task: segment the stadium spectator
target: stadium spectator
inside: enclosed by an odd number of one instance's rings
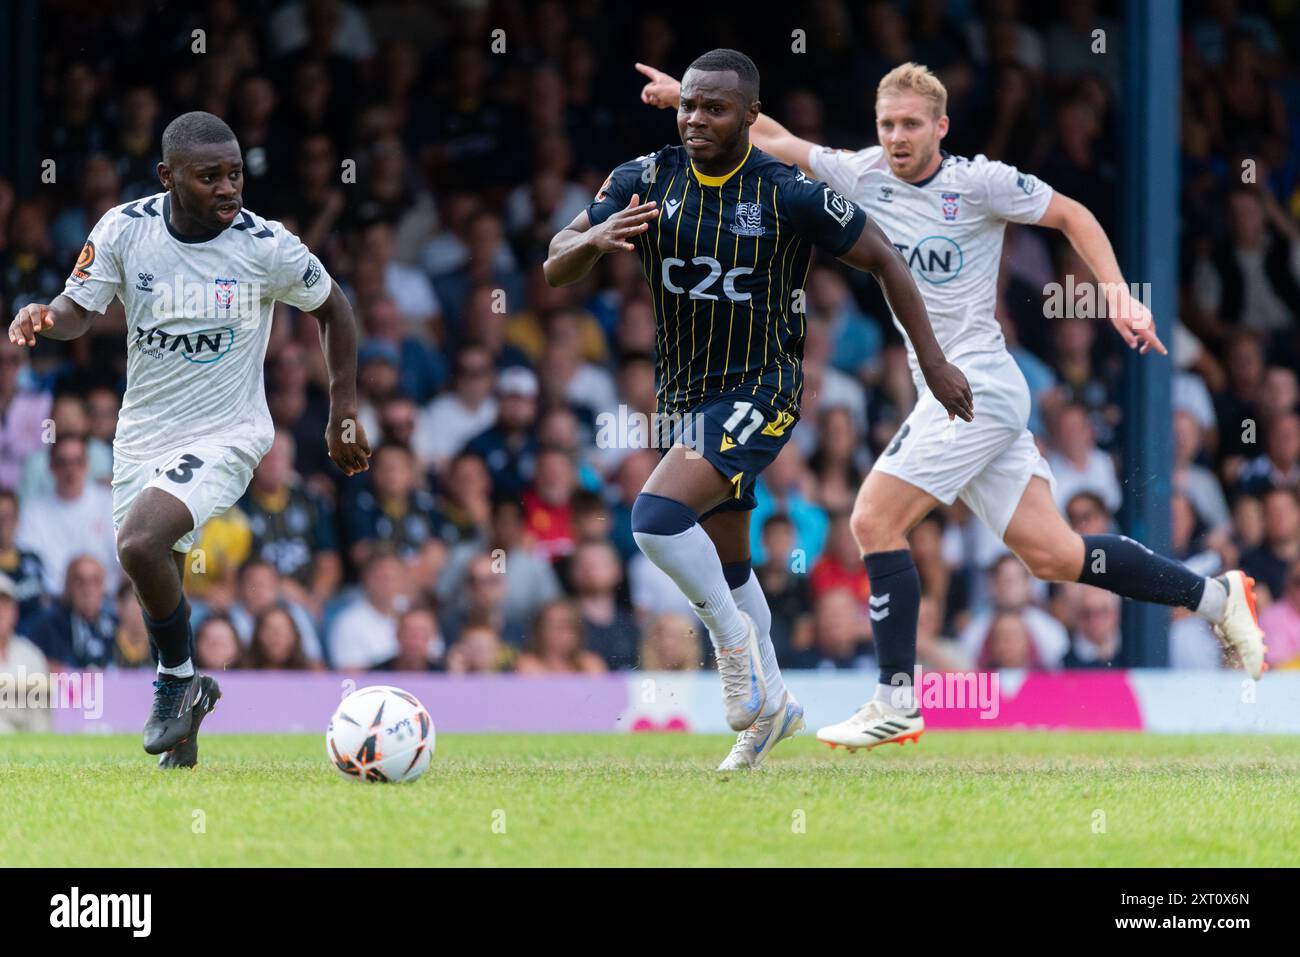
[[[1084,406],[1068,404],[1057,413],[1053,430],[1053,449],[1046,457],[1055,478],[1057,503],[1063,508],[1077,491],[1092,491],[1100,496],[1108,511],[1117,511],[1121,503],[1122,495],[1114,463],[1109,455],[1097,447],[1093,428]]]
[[[441,671],[445,648],[436,615],[430,607],[418,606],[407,610],[399,619],[397,630],[398,653],[393,657],[375,666],[374,671]]]
[[[630,669],[636,667],[638,630],[636,619],[618,600],[617,591],[622,581],[622,568],[613,545],[606,541],[588,541],[579,545],[573,555],[572,578],[574,600],[581,617],[584,647],[601,657],[610,670]]]
[[[1300,416],[1293,412],[1286,412],[1264,423],[1264,452],[1248,460],[1237,474],[1236,492],[1255,494],[1269,488],[1296,488],[1300,483]]]
[[[420,269],[395,259],[395,238],[393,228],[388,222],[377,220],[361,228],[359,256],[381,270],[386,297],[366,303],[366,335],[391,342],[401,349],[405,391],[418,401],[424,402],[446,375],[420,338],[433,340],[441,317],[441,307],[427,274]],[[403,336],[403,329],[417,334]]]
[[[471,453],[462,453],[453,458],[447,468],[445,480],[439,484],[442,490],[436,501],[436,506],[456,530],[457,544],[479,549],[486,543],[491,533],[492,503],[492,491],[491,478],[482,459]]]
[[[301,481],[293,471],[296,448],[292,433],[277,427],[271,448],[254,471],[248,490],[239,503],[239,508],[246,516],[252,537],[251,555],[273,566],[282,579],[282,589],[317,616],[342,581],[342,569],[330,505]]]
[[[302,637],[293,618],[284,607],[272,606],[258,615],[247,650],[246,667],[259,670],[307,670],[313,666],[304,652]]]
[[[401,315],[395,302],[386,296],[378,296],[370,301],[361,313],[363,328],[367,341],[381,343],[398,351],[398,387],[401,394],[419,403],[429,401],[447,378],[446,364],[440,353],[431,349],[420,336],[404,333]],[[434,321],[428,318],[427,322],[431,327]]]
[[[1060,399],[1063,404],[1081,406],[1092,429],[1090,440],[1102,448],[1110,448],[1122,414],[1113,397],[1114,372],[1098,368],[1093,358],[1096,339],[1095,320],[1067,315],[1055,323],[1055,365],[1058,375]],[[1083,263],[1071,249],[1069,260],[1058,280],[1066,290],[1073,283],[1093,282],[1092,277]]]
[[[47,303],[61,292],[65,275],[65,265],[53,257],[53,244],[45,203],[36,199],[24,199],[17,202],[12,212],[7,247],[0,250],[0,276],[3,280],[10,312],[14,313],[31,302]],[[70,159],[62,170],[70,170],[81,164]]]
[[[283,608],[293,622],[305,655],[312,662],[321,662],[323,652],[318,634],[310,613],[290,597],[281,576],[274,565],[262,559],[252,559],[239,568],[237,600],[229,608],[227,614],[244,647],[251,645],[258,622],[273,608]]]
[[[456,543],[458,535],[455,527],[438,509],[431,493],[418,486],[417,462],[409,448],[387,444],[374,450],[370,468],[372,489],[359,492],[350,509],[349,532],[351,559],[358,566],[364,565],[369,555],[382,543],[390,546],[412,566],[436,566],[436,560],[430,557],[430,552],[445,553],[446,548]],[[436,576],[422,576],[417,581],[431,584]]]
[[[489,284],[479,284],[470,290],[462,319],[462,334],[461,351],[470,346],[480,347],[486,350],[495,369],[499,371],[514,367],[530,368],[533,362],[523,351],[507,341],[506,336],[508,317],[506,310],[504,290]]]
[[[521,674],[604,674],[607,668],[600,656],[584,647],[582,621],[577,607],[571,602],[562,599],[545,604],[537,615],[525,646],[516,663],[516,671]]]
[[[1199,522],[1210,530],[1226,528],[1231,522],[1231,517],[1221,485],[1212,472],[1197,462],[1201,449],[1202,438],[1200,428],[1192,414],[1182,409],[1174,412],[1174,458],[1171,487],[1185,495],[1192,507]]]
[[[1266,374],[1264,347],[1258,334],[1242,332],[1228,339],[1226,352],[1227,386],[1214,396],[1216,417],[1219,425],[1218,440],[1219,472],[1229,484],[1234,483],[1244,460],[1258,454],[1259,403]]]
[[[1264,632],[1267,651],[1266,659],[1271,666],[1289,668],[1300,667],[1300,560],[1292,562],[1288,569],[1283,592],[1277,594],[1274,601],[1258,615],[1260,626]]]
[[[830,360],[833,367],[841,372],[859,379],[868,380],[876,373],[883,342],[880,321],[867,317],[856,304],[848,284],[842,274],[825,267],[813,269],[808,289],[808,305],[809,319],[826,323],[825,333],[830,345]]]
[[[517,578],[527,575],[533,563],[512,564],[513,558],[525,554],[496,549],[491,553],[479,553],[470,558],[459,588],[451,593],[451,600],[443,615],[441,627],[450,640],[458,642],[461,630],[469,620],[480,620],[489,624],[501,640],[514,649],[522,646],[526,638],[526,622],[533,619],[522,614],[543,592],[539,589],[529,592],[528,582],[515,583]],[[556,583],[556,596],[560,592]]]
[[[965,606],[968,599],[965,576],[956,574],[944,553],[945,522],[941,511],[936,510],[927,515],[909,534],[909,543],[921,582],[922,594],[930,597],[936,602],[941,615],[936,634]]]
[[[68,563],[60,602],[45,612],[33,631],[32,637],[50,662],[51,670],[105,669],[114,659],[117,623],[113,608],[107,603],[106,580],[103,566],[92,554],[76,554]]]
[[[495,374],[491,356],[485,348],[475,345],[466,345],[457,356],[452,390],[438,395],[419,413],[413,447],[425,466],[441,472],[449,460],[471,440],[493,426],[497,418],[497,403],[493,393]]]
[[[1284,594],[1287,567],[1300,556],[1300,503],[1297,499],[1296,488],[1272,488],[1263,495],[1263,541],[1256,547],[1242,554],[1241,568],[1257,581],[1257,585],[1267,589],[1268,596],[1278,598]]]
[[[500,606],[503,619],[497,624],[529,622],[541,605],[560,596],[560,583],[550,561],[535,547],[524,531],[522,506],[516,499],[500,496],[491,501],[491,533],[484,544],[488,555],[482,555],[484,547],[466,547],[455,552],[440,582],[439,593],[440,602],[453,602],[456,596],[463,595],[468,576],[474,574],[474,559],[480,558],[477,566],[480,574],[485,566],[488,574],[494,573],[498,556],[505,573],[497,576],[506,580]],[[523,631],[521,627],[518,632],[521,642]]]
[[[687,616],[675,614],[662,614],[649,620],[640,641],[638,653],[639,669],[645,671],[694,671],[700,668],[703,658],[703,651],[700,632]]]
[[[480,674],[501,672],[510,670],[514,655],[513,650],[501,640],[500,635],[487,620],[479,618],[471,618],[464,624],[458,639],[447,652],[446,671],[450,674]]]
[[[145,667],[154,665],[151,642],[140,605],[130,581],[124,579],[117,589],[115,609],[117,620],[114,647],[114,662],[120,667]]]
[[[800,550],[810,567],[820,557],[829,524],[825,511],[815,503],[807,469],[795,444],[789,441],[755,484],[756,507],[751,513],[751,554],[754,562],[760,564],[766,559],[760,532],[769,515],[782,514],[790,518],[795,530],[795,548]]]
[[[509,367],[499,373],[496,386],[497,416],[493,425],[470,440],[464,449],[484,459],[492,478],[494,491],[519,496],[535,477],[538,445],[534,429],[537,417],[538,382],[535,373],[524,367]]]
[[[761,531],[766,560],[755,569],[772,614],[771,635],[779,666],[795,667],[796,655],[811,646],[813,625],[810,612],[813,604],[807,569],[806,557],[794,550],[794,523],[785,515],[772,515],[764,523]]]
[[[863,614],[867,613],[870,594],[870,582],[855,539],[850,528],[849,513],[845,511],[831,515],[825,550],[813,567],[809,579],[813,601],[832,590],[845,588],[854,595]]]
[[[226,616],[219,614],[206,616],[195,630],[194,640],[196,664],[203,671],[218,671],[239,667],[244,660],[244,649],[234,628]]]
[[[989,619],[980,637],[980,652],[975,664],[980,671],[1011,669],[1038,669],[1043,667],[1032,633],[1022,611],[1004,610],[996,613]]]
[[[55,399],[51,411],[51,437],[77,435],[86,437],[89,481],[108,486],[112,479],[113,456],[110,444],[90,435],[87,408],[81,396],[66,394]],[[55,491],[54,477],[50,467],[51,444],[43,444],[24,464],[18,489],[19,498],[23,501],[32,501],[39,497],[51,494]]]
[[[398,650],[396,633],[398,617],[410,604],[410,588],[406,566],[393,551],[381,546],[374,549],[368,557],[362,572],[363,593],[338,612],[329,631],[329,657],[334,667],[343,670],[363,670],[394,657]]]
[[[17,731],[46,731],[50,728],[51,718],[48,708],[26,707],[34,692],[40,696],[48,686],[48,673],[50,669],[45,656],[36,644],[15,631],[19,611],[15,585],[6,575],[0,572],[0,698],[7,700],[22,700],[23,707],[0,707],[0,734]]]
[[[1117,595],[1094,587],[1077,583],[1067,583],[1061,587],[1065,591],[1071,622],[1070,647],[1061,664],[1068,668],[1088,668],[1121,665],[1120,600]]]
[[[1015,660],[1032,660],[1034,667],[1057,668],[1069,649],[1069,637],[1063,625],[1049,613],[1031,603],[1032,583],[1027,570],[1017,557],[1008,552],[995,562],[989,574],[991,581],[991,607],[977,611],[957,638],[963,654],[975,661],[1002,660],[1009,656]],[[1004,614],[1014,616],[1016,626],[1003,622],[1008,644],[1007,648],[990,651],[985,647],[986,640],[993,634],[995,619]],[[1015,650],[1019,644],[1015,637],[1020,626],[1026,630],[1031,640],[1031,650],[1026,656]],[[1019,667],[1027,665],[1003,665],[1007,667]]]
[[[1247,330],[1270,337],[1275,345],[1283,345],[1283,334],[1294,331],[1296,314],[1300,311],[1300,229],[1282,210],[1269,190],[1239,183],[1228,191],[1229,235],[1209,257],[1196,262],[1193,287],[1196,306],[1206,321],[1207,332],[1215,341],[1226,341],[1235,330]]]
[[[16,599],[19,604],[19,633],[27,633],[47,604],[43,567],[40,557],[33,551],[18,548],[15,541],[19,520],[19,501],[14,492],[8,489],[0,489],[0,572],[7,576],[14,585]]]
[[[523,492],[524,520],[525,529],[542,553],[553,560],[572,553],[575,543],[572,525],[571,499],[577,484],[575,469],[568,454],[558,449],[544,448],[538,453],[535,483]]]
[[[1081,535],[1108,534],[1114,530],[1114,520],[1101,497],[1096,492],[1085,490],[1073,493],[1066,503],[1065,513],[1072,530]]]
[[[817,502],[827,512],[851,512],[857,493],[871,465],[850,411],[841,405],[822,409],[819,432],[820,442],[815,453],[809,460],[809,466],[817,482]]]
[[[13,349],[0,350],[0,488],[16,491],[26,459],[41,450],[46,437],[45,421],[50,417],[52,401],[49,393],[24,387],[20,384],[23,372],[28,369],[26,353]],[[14,299],[14,289],[8,286],[7,276],[0,298],[12,312],[21,307]]]
[[[117,559],[111,494],[105,486],[88,482],[88,454],[86,441],[80,434],[59,435],[50,452],[51,467],[55,477],[55,490],[51,493],[23,503],[16,539],[19,548],[33,552],[40,557],[44,571],[46,591],[53,594],[59,593],[70,561],[75,554],[88,553],[96,557],[107,574],[109,587],[115,587],[122,574]]]
[[[845,587],[824,592],[813,604],[813,642],[811,647],[799,653],[795,658],[796,667],[823,670],[851,669],[856,670],[874,669],[876,665],[874,654],[870,650],[869,630],[866,616],[862,615],[857,597]]]
[[[918,606],[917,641],[917,659],[919,666],[928,671],[945,672],[968,670],[970,663],[962,654],[955,641],[944,635],[942,630],[943,622],[942,609],[936,598],[930,595],[923,595]]]

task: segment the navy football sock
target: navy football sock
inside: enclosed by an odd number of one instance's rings
[[[864,562],[871,586],[870,614],[881,685],[911,688],[916,661],[917,624],[921,591],[919,576],[909,549],[894,550],[865,555]]]
[[[182,594],[179,605],[172,614],[163,619],[154,619],[142,608],[142,615],[153,647],[156,653],[161,669],[178,669],[191,659],[190,607]]]
[[[1197,610],[1205,588],[1206,578],[1195,573],[1179,562],[1157,554],[1135,540],[1122,535],[1083,535],[1085,550],[1083,567],[1078,580],[1128,598],[1157,604]]]

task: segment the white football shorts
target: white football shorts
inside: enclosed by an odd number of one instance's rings
[[[224,513],[242,497],[261,458],[256,453],[227,444],[206,444],[194,443],[177,448],[149,459],[139,460],[115,454],[112,485],[114,531],[119,531],[130,508],[144,488],[157,487],[181,500],[190,509],[195,527],[173,545],[173,550],[188,553],[192,548],[197,530],[209,519]]]
[[[1055,481],[1048,463],[1042,456],[1027,426],[1031,402],[1027,382],[1012,356],[1004,351],[970,355],[954,362],[966,376],[973,394],[974,420],[968,423],[959,418],[950,421],[946,410],[926,387],[921,389],[917,404],[876,462],[873,468],[908,482],[949,506],[958,496],[1001,539],[1031,478],[1037,474],[1047,480],[1055,496]]]

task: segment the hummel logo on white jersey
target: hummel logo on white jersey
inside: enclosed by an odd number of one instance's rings
[[[879,621],[888,617],[890,612],[888,605],[890,597],[890,593],[886,593],[882,595],[870,595],[869,600],[870,607],[869,612],[871,620],[875,621]]]
[[[681,200],[665,200],[666,213],[666,217],[671,220],[681,203]]]

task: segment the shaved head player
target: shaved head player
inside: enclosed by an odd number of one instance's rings
[[[264,393],[262,370],[276,300],[316,316],[330,378],[330,416],[325,438],[332,461],[349,476],[368,468],[369,446],[356,416],[356,328],[349,302],[314,255],[281,224],[260,218],[242,207],[243,166],[240,147],[229,125],[213,114],[192,111],[173,120],[164,131],[158,175],[166,191],[110,209],[92,230],[62,293],[47,305],[28,304],[12,320],[8,338],[17,346],[34,346],[38,337],[67,340],[84,334],[115,297],[123,302],[128,324],[127,386],[114,443],[113,508],[119,561],[135,587],[158,665],[153,708],[142,733],[145,752],[160,755],[161,768],[195,765],[199,724],[221,695],[216,680],[198,673],[192,661],[190,610],[182,589],[185,561],[198,526],[229,509],[244,493],[253,471],[273,441],[273,428]]]
[[[720,771],[757,767],[779,741],[803,727],[803,709],[782,683],[769,633],[771,613],[750,564],[749,527],[756,478],[785,445],[799,416],[805,322],[801,294],[816,247],[877,278],[915,349],[921,373],[948,416],[971,418],[971,395],[964,375],[943,356],[907,264],[872,220],[838,191],[751,145],[750,130],[760,114],[758,71],[747,56],[732,50],[715,50],[694,60],[683,81],[677,120],[681,145],[666,147],[615,168],[591,205],[553,239],[544,271],[552,286],[577,281],[606,253],[634,250],[641,260],[656,312],[658,412],[686,416],[694,428],[691,455],[682,441],[669,448],[633,505],[632,526],[638,546],[687,596],[708,628],[716,652],[728,722],[740,735]]]

